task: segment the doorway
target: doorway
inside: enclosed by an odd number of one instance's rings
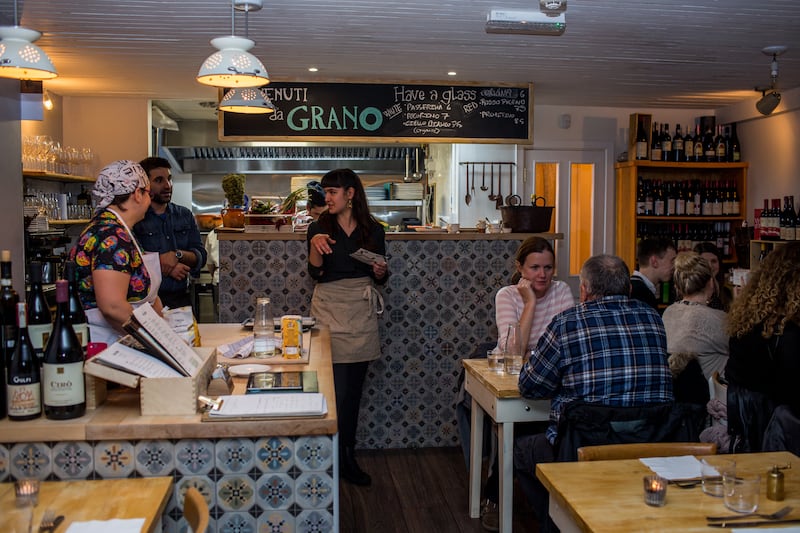
[[[609,158],[610,148],[598,147],[581,149],[531,149],[524,152],[525,169],[524,198],[530,199],[531,195],[545,197],[545,205],[556,207],[550,231],[563,234],[563,238],[554,242],[556,254],[556,277],[569,285],[576,299],[579,295],[579,276],[581,264],[590,256],[613,249],[610,240],[613,234],[613,184],[609,179]]]

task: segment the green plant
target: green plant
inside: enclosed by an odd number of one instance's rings
[[[222,177],[222,187],[229,207],[240,206],[244,206],[244,193],[246,176],[244,174],[230,173]]]
[[[291,213],[295,212],[297,202],[303,199],[307,199],[307,187],[300,187],[291,192],[281,203],[280,210],[281,213]]]

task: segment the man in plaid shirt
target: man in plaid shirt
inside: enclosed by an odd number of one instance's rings
[[[673,401],[671,374],[667,363],[666,338],[663,323],[658,312],[643,302],[629,298],[630,280],[628,266],[617,256],[599,255],[589,258],[583,265],[580,277],[580,304],[554,317],[523,367],[519,380],[519,390],[524,397],[535,399],[551,398],[551,423],[546,433],[519,437],[515,440],[515,468],[525,491],[546,531],[548,493],[535,477],[535,465],[540,462],[553,462],[555,453],[553,446],[556,436],[558,419],[565,405],[576,400],[612,406],[633,407]]]

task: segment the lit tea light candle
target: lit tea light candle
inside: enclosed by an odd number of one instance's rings
[[[39,481],[34,479],[22,479],[15,482],[15,493],[17,506],[22,507],[28,505],[35,505],[38,503]]]
[[[657,475],[648,475],[643,478],[644,492],[644,499],[646,504],[653,506],[663,506],[666,500],[667,480]]]

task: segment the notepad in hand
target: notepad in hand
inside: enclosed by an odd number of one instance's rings
[[[284,394],[257,394],[221,396],[218,408],[213,409],[207,414],[212,418],[271,418],[294,417],[307,417],[324,416],[327,412],[327,405],[324,395],[320,393],[286,393]]]

